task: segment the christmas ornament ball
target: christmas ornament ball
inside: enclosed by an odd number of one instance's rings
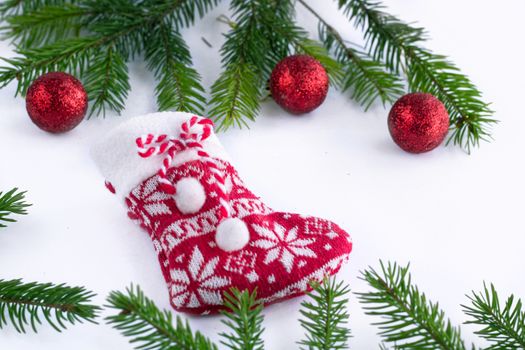
[[[271,74],[270,81],[270,88],[273,99],[282,107],[288,111],[295,114],[300,114],[309,112],[315,109],[322,104],[326,97],[329,85],[329,79],[326,71],[319,61],[307,55],[294,55],[285,58],[276,65]]]
[[[410,153],[421,153],[431,151],[442,143],[449,129],[449,115],[443,103],[431,94],[423,93],[410,93],[399,98],[391,109],[388,118],[388,125],[390,133],[395,143],[404,150]]]
[[[50,72],[39,77],[32,83],[28,90],[26,98],[26,109],[32,121],[40,128],[51,133],[62,133],[70,130],[76,127],[83,119],[87,110],[88,101],[87,94],[81,82],[71,75],[63,72]]]

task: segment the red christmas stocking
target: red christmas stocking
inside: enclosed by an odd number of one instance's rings
[[[259,299],[268,304],[303,294],[309,289],[309,282],[337,272],[351,252],[352,244],[348,234],[332,222],[310,216],[274,211],[268,207],[244,185],[214,133],[211,120],[178,112],[174,113],[158,113],[132,119],[112,131],[95,149],[94,156],[106,179],[106,186],[125,201],[128,209],[128,216],[142,226],[149,234],[157,251],[162,271],[168,285],[171,302],[175,309],[187,312],[204,314],[218,311],[222,305],[224,292],[232,288],[257,290]]]

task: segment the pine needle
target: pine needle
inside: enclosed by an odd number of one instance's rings
[[[25,12],[12,16],[6,17],[6,24],[0,30],[5,38],[11,39],[20,48],[32,48],[42,46],[48,44],[74,36],[78,36],[80,30],[82,26],[82,18],[90,14],[89,9],[80,6],[69,4],[63,4],[59,6],[53,5],[38,7],[34,10]]]
[[[84,79],[85,83],[84,85],[91,103],[92,103],[90,115],[105,114],[106,109],[108,108],[119,113],[124,109],[124,103],[130,88],[127,66],[122,56],[112,45],[96,52],[90,63],[90,68],[86,73]]]
[[[336,282],[335,278],[326,278],[321,284],[315,281],[311,281],[312,292],[308,293],[309,299],[301,303],[302,308],[300,312],[303,317],[300,321],[301,325],[306,330],[306,338],[298,343],[306,347],[301,349],[317,350],[329,350],[348,349],[348,340],[350,337],[350,331],[347,326],[349,315],[347,309],[348,300],[347,296],[350,292],[349,287],[342,282]]]
[[[445,57],[423,49],[419,44],[425,39],[423,29],[411,26],[384,12],[381,4],[370,0],[338,0],[339,6],[364,34],[367,43],[365,51],[349,44],[303,0],[298,0],[319,19],[322,44],[311,39],[303,28],[295,22],[295,3],[291,0],[231,0],[232,20],[225,21],[231,26],[221,51],[223,71],[212,86],[209,113],[220,129],[246,126],[257,117],[266,84],[272,70],[278,61],[291,54],[307,54],[318,60],[329,74],[332,86],[350,91],[352,97],[367,109],[378,99],[384,104],[393,102],[404,90],[399,75],[405,74],[410,91],[430,92],[444,103],[451,117],[450,142],[460,145],[469,151],[483,140],[491,140],[491,126],[496,123],[488,104],[482,101],[480,91]],[[88,0],[8,0],[0,4],[0,17],[6,22],[0,29],[1,33],[15,44],[18,55],[13,58],[4,58],[5,66],[0,67],[0,88],[17,81],[16,95],[24,96],[30,84],[38,77],[50,71],[66,71],[85,81],[91,104],[91,115],[105,115],[106,109],[121,112],[130,89],[126,64],[139,54],[144,56],[157,81],[156,92],[158,110],[178,110],[204,113],[206,101],[199,74],[192,66],[191,56],[180,32],[216,5],[220,0]]]
[[[425,33],[422,28],[410,26],[384,11],[384,7],[378,2],[367,0],[338,0],[339,6],[355,24],[356,27],[363,30],[367,48],[373,59],[379,62],[384,61],[388,69],[397,74],[402,71],[407,75],[409,89],[414,92],[424,92],[432,94],[442,101],[450,114],[451,133],[448,141],[460,146],[470,153],[472,147],[478,146],[481,140],[487,141],[491,138],[490,134],[492,125],[498,121],[490,117],[493,113],[488,104],[481,100],[481,93],[467,76],[463,75],[456,66],[449,61],[445,56],[435,54],[419,46],[425,39]]]
[[[221,314],[225,316],[226,320],[221,321],[230,329],[231,333],[221,333],[220,336],[226,340],[220,342],[231,350],[264,350],[264,344],[261,337],[264,330],[262,324],[264,319],[262,314],[263,306],[256,298],[256,291],[250,292],[246,290],[242,292],[236,289],[232,289],[230,293],[226,292],[224,295],[224,305],[228,311],[221,311]]]
[[[158,81],[156,90],[158,109],[161,111],[172,110],[182,111],[200,114],[204,112],[204,103],[206,102],[203,96],[204,90],[200,83],[200,77],[196,70],[190,67],[192,63],[191,56],[188,48],[181,35],[173,29],[168,21],[164,20],[156,25],[152,33],[147,41],[145,57],[148,63],[148,67],[154,74]]]
[[[303,0],[298,0],[319,22],[318,26],[319,36],[328,52],[332,53],[343,69],[342,76],[340,84],[343,91],[352,90],[351,97],[365,107],[366,111],[376,100],[380,99],[383,104],[394,102],[403,92],[404,87],[400,77],[392,72],[388,72],[386,67],[379,61],[373,59],[363,52],[355,48],[358,45],[350,44],[344,40],[340,33],[324,19],[307,3]]]
[[[6,25],[0,29],[6,38],[11,38],[17,47],[18,57],[3,60],[8,64],[0,68],[0,88],[15,80],[17,81],[17,94],[24,96],[30,84],[39,76],[51,71],[65,71],[83,80],[91,102],[91,114],[104,114],[107,108],[119,112],[124,108],[124,103],[130,88],[126,63],[139,54],[144,53],[150,67],[158,81],[156,91],[159,110],[175,109],[202,113],[205,100],[199,76],[191,66],[190,54],[179,32],[181,28],[192,24],[197,16],[201,16],[218,3],[218,0],[150,0],[138,2],[130,0],[98,0],[81,2],[60,0],[28,0],[21,3],[10,1],[0,6],[0,13],[6,18]]]
[[[386,67],[380,62],[373,59],[366,53],[351,46],[343,40],[339,33],[325,22],[320,21],[319,26],[319,32],[321,39],[328,50],[333,53],[339,63],[343,66],[344,72],[344,77],[342,81],[342,91],[350,90],[352,98],[368,110],[375,101],[380,100],[384,106],[388,103],[394,103],[404,92],[404,86],[400,77],[396,74],[392,72],[388,72]]]
[[[28,326],[37,333],[37,325],[46,322],[59,332],[66,328],[66,323],[74,324],[83,320],[94,323],[100,308],[90,303],[95,294],[82,287],[70,287],[63,284],[56,285],[49,283],[24,283],[19,279],[14,280],[0,280],[0,328],[10,323],[19,333],[25,333]]]
[[[467,296],[471,302],[471,305],[463,305],[464,311],[472,319],[465,323],[479,325],[484,328],[474,332],[489,341],[491,345],[485,349],[525,349],[525,311],[521,300],[516,298],[512,295],[508,297],[504,304],[500,304],[500,299],[494,285],[491,284],[489,289],[484,283],[484,289],[481,293],[472,292],[472,295]]]
[[[130,338],[130,343],[135,344],[135,349],[152,350],[174,350],[178,349],[191,350],[217,350],[217,346],[199,332],[193,332],[188,322],[184,322],[178,315],[176,319],[174,326],[172,313],[166,310],[160,311],[151,299],[146,297],[140,288],[131,286],[124,292],[115,291],[110,294],[107,300],[109,304],[108,307],[116,310],[117,313],[106,318],[107,323],[111,325],[125,336]]]
[[[210,115],[217,123],[217,130],[226,129],[235,125],[239,127],[247,126],[247,120],[254,121],[260,108],[260,101],[264,84],[263,74],[267,67],[268,63],[266,59],[270,44],[264,34],[265,30],[261,28],[264,24],[263,17],[268,15],[269,9],[269,0],[258,0],[250,2],[232,1],[231,9],[235,16],[230,30],[226,35],[226,40],[221,49],[223,71],[211,87]]]
[[[368,283],[373,290],[365,293],[356,293],[367,315],[381,317],[381,321],[374,323],[381,330],[379,334],[383,337],[385,342],[393,344],[395,349],[421,349],[466,350],[465,345],[461,337],[460,328],[452,326],[449,320],[445,319],[445,315],[437,303],[433,303],[413,284],[407,267],[401,267],[394,263],[384,264],[380,262],[381,269],[379,273],[371,267],[361,273],[361,278]]]
[[[19,192],[17,187],[13,189],[4,194],[0,191],[0,229],[7,226],[1,222],[16,222],[16,220],[10,217],[8,217],[12,214],[23,215],[27,214],[26,208],[32,205],[25,202],[25,191]]]

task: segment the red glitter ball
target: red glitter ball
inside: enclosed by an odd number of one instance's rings
[[[285,58],[278,63],[273,70],[270,79],[270,88],[273,99],[282,107],[292,113],[298,114],[310,112],[322,104],[326,97],[329,85],[329,78],[323,66],[315,59],[307,55],[293,55]]]
[[[41,76],[32,83],[28,90],[26,98],[26,109],[31,119],[39,128],[52,133],[60,133],[68,131],[77,126],[83,119],[86,113],[88,103],[87,98],[87,94],[81,82],[71,75],[63,72],[51,72]]]
[[[449,116],[444,104],[431,94],[423,93],[411,93],[402,97],[393,105],[388,118],[388,125],[390,133],[395,143],[404,150],[411,153],[421,153],[431,151],[442,143],[449,129]]]

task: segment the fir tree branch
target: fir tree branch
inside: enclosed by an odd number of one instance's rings
[[[392,103],[404,93],[404,87],[399,75],[387,71],[387,68],[380,62],[373,59],[363,52],[350,46],[342,37],[340,33],[325,20],[309,5],[303,0],[297,0],[319,20],[319,35],[326,49],[333,54],[336,59],[341,65],[344,71],[342,83],[342,87],[343,91],[352,90],[351,97],[359,103],[364,106],[366,111],[378,98],[384,106],[387,103]]]
[[[264,344],[261,338],[264,329],[262,325],[264,318],[262,314],[263,306],[256,298],[256,291],[250,292],[246,290],[242,292],[234,288],[230,293],[226,292],[224,295],[224,305],[228,311],[221,311],[222,315],[226,316],[227,319],[222,321],[231,331],[231,333],[222,333],[219,335],[226,340],[220,342],[231,350],[260,350],[264,349]]]
[[[407,267],[401,267],[396,264],[389,263],[386,265],[380,262],[381,270],[378,274],[372,267],[362,273],[361,279],[368,283],[374,290],[364,293],[357,293],[359,300],[364,306],[365,312],[369,315],[381,317],[383,320],[375,323],[381,330],[380,334],[386,343],[393,343],[396,349],[432,349],[455,350],[466,350],[465,344],[461,338],[460,329],[455,327],[446,319],[443,311],[439,309],[438,304],[427,300],[426,296],[418,290],[417,286],[413,285]]]
[[[112,45],[96,51],[96,52],[90,63],[89,68],[86,73],[84,79],[84,85],[91,103],[91,109],[90,116],[93,114],[105,114],[106,107],[119,113],[124,109],[125,100],[130,89],[127,65],[122,56]]]
[[[177,31],[182,28],[191,26],[197,18],[201,18],[209,11],[217,5],[222,0],[143,0],[141,5],[145,6],[151,11],[153,11],[159,14],[164,14],[167,21],[174,25]]]
[[[60,6],[65,5],[72,4],[77,2],[77,0],[4,0],[0,6],[0,18],[4,18],[10,16],[14,16],[19,14],[23,12],[31,12],[36,10],[42,7],[49,6]]]
[[[9,16],[18,14],[20,10],[20,6],[23,1],[24,0],[4,0],[0,5],[0,13],[2,18]]]
[[[81,18],[91,14],[88,9],[78,6],[70,4],[64,4],[60,6],[49,6],[38,8],[34,11],[27,12],[17,15],[10,16],[6,18],[6,25],[2,26],[0,30],[4,37],[11,39],[19,48],[32,48],[37,47],[64,39],[73,35],[77,36],[81,28]]]
[[[51,71],[65,71],[82,76],[88,64],[93,57],[94,49],[99,48],[112,39],[110,38],[100,38],[94,36],[77,38],[60,41],[41,48],[31,49],[22,49],[18,51],[22,56],[10,59],[2,59],[10,65],[0,67],[0,87],[3,87],[16,79],[18,84],[16,94],[25,95],[30,85],[35,79],[41,75]]]
[[[480,293],[472,292],[472,295],[467,297],[472,301],[470,306],[462,305],[466,314],[473,318],[466,324],[476,324],[484,327],[475,333],[488,340],[492,344],[486,349],[525,349],[525,313],[521,299],[516,299],[513,294],[506,300],[504,306],[500,305],[499,297],[494,285],[490,284],[490,290],[484,283],[484,291]]]
[[[107,323],[112,325],[125,336],[131,338],[129,343],[136,343],[136,349],[153,350],[174,350],[178,349],[189,350],[216,350],[217,346],[199,332],[193,333],[188,322],[184,322],[178,315],[176,318],[176,323],[174,328],[172,313],[166,310],[162,311],[157,308],[153,301],[146,297],[140,288],[131,286],[127,288],[125,293],[115,291],[110,294],[108,298],[109,307],[118,310],[117,314],[107,317]]]
[[[232,11],[237,15],[235,19],[225,21],[232,28],[222,49],[224,71],[212,87],[211,112],[215,119],[220,121],[218,129],[226,129],[234,125],[241,127],[247,125],[247,120],[253,121],[258,113],[260,100],[262,95],[262,88],[276,63],[289,54],[292,48],[296,53],[307,54],[317,59],[325,68],[333,83],[337,84],[341,76],[341,72],[339,64],[329,56],[325,49],[317,42],[309,39],[306,32],[295,24],[293,17],[292,2],[287,0],[280,1],[270,0],[246,1],[237,0],[232,2]]]
[[[201,114],[203,113],[205,100],[203,96],[204,90],[200,83],[200,78],[196,70],[189,66],[192,64],[190,52],[180,34],[172,29],[169,23],[162,21],[153,30],[154,33],[147,42],[145,54],[149,69],[153,71],[158,81],[156,89],[158,109],[162,111],[173,109],[179,111],[191,112]]]
[[[414,91],[431,93],[441,100],[449,111],[452,132],[448,141],[461,146],[469,152],[473,146],[479,146],[480,140],[488,140],[490,136],[490,127],[498,121],[491,118],[492,112],[487,104],[481,100],[481,93],[460,70],[443,56],[434,54],[418,46],[425,38],[423,29],[410,26],[395,17],[384,12],[381,4],[367,0],[339,0],[339,6],[355,24],[357,28],[364,30],[368,48],[373,58],[377,61],[384,60],[388,68],[397,73],[402,69],[407,76],[410,90]]]
[[[81,78],[87,73],[88,89],[88,93],[94,101],[92,112],[104,113],[106,106],[119,112],[123,107],[123,102],[129,90],[127,72],[122,63],[132,58],[143,50],[152,33],[160,23],[178,28],[192,23],[197,15],[202,15],[219,1],[217,0],[148,0],[138,3],[132,0],[95,0],[76,6],[66,6],[72,14],[78,14],[83,29],[87,32],[86,36],[59,39],[52,32],[51,27],[58,31],[56,23],[49,25],[48,31],[42,30],[41,35],[31,36],[31,30],[38,30],[38,26],[33,28],[13,25],[17,21],[34,21],[38,22],[38,18],[32,18],[32,14],[38,13],[41,18],[53,18],[57,7],[52,5],[52,0],[41,7],[35,6],[28,11],[7,19],[14,22],[3,29],[17,38],[31,37],[37,45],[44,44],[40,47],[25,48],[21,47],[18,51],[21,57],[5,60],[10,66],[0,68],[0,88],[14,80],[18,79],[17,94],[24,95],[32,81],[39,76],[50,71],[57,70],[69,72]],[[188,64],[192,62],[186,47],[180,44],[182,40],[171,40],[171,44],[179,44],[171,47],[177,55],[178,62],[171,60],[169,69],[165,69],[157,89],[160,109],[165,109],[170,107],[188,109],[200,105],[204,100],[197,73]],[[163,55],[155,58],[155,62],[166,62],[167,51],[159,49],[153,54]],[[103,75],[95,78],[94,73],[88,73],[92,70]],[[172,72],[178,79],[168,76],[166,72]],[[177,102],[174,99],[173,91],[177,92]],[[118,78],[114,83],[110,77]],[[65,5],[61,10],[67,12]],[[154,58],[150,55],[150,63]]]
[[[266,69],[268,63],[266,59],[269,46],[268,41],[264,34],[267,30],[261,29],[264,16],[269,17],[272,9],[268,0],[245,1],[241,0],[234,0],[231,4],[231,10],[235,14],[234,25],[226,36],[226,40],[221,49],[223,71],[211,87],[210,114],[218,123],[217,130],[226,129],[234,125],[241,127],[247,124],[246,119],[254,121],[259,110],[263,83],[263,73]]]
[[[253,66],[242,61],[225,69],[211,87],[211,98],[209,102],[211,109],[209,114],[217,123],[216,131],[224,130],[236,125],[241,128],[248,125],[247,120],[254,121],[258,112],[260,107],[261,89],[261,78]]]
[[[25,202],[25,191],[19,192],[17,187],[13,189],[4,194],[0,191],[0,228],[7,226],[1,222],[16,222],[16,220],[8,216],[12,214],[25,215],[27,214],[26,208],[32,205]]]
[[[39,76],[50,71],[66,71],[82,77],[86,68],[93,60],[96,51],[112,45],[127,59],[141,48],[140,35],[144,33],[146,25],[156,18],[129,16],[121,12],[125,10],[132,14],[132,8],[118,7],[119,3],[109,3],[105,0],[101,3],[95,2],[92,9],[94,13],[101,13],[104,3],[107,3],[106,11],[111,18],[103,18],[97,21],[93,21],[93,33],[83,37],[60,40],[39,48],[17,50],[22,57],[10,59],[4,59],[11,67],[0,67],[0,86],[3,87],[15,79],[18,79],[17,94],[25,95],[30,84]],[[111,17],[113,13],[120,13],[120,20]]]
[[[276,31],[272,27],[264,26],[265,33],[264,35],[268,38],[270,49],[268,52],[268,64],[264,79],[268,79],[272,70],[280,60],[292,54],[293,54],[293,48],[290,44],[290,42],[286,37],[284,38]],[[272,14],[270,18],[266,19],[267,21],[281,23],[285,22],[289,25],[293,24],[296,13],[295,8],[295,2],[288,0],[270,0],[270,5],[272,9]]]
[[[58,332],[66,328],[66,323],[74,324],[83,320],[94,323],[100,308],[89,303],[95,294],[82,287],[70,287],[63,284],[55,285],[48,283],[25,283],[19,280],[0,280],[0,328],[11,323],[19,333],[25,333],[27,325],[37,332],[37,325],[42,324],[42,318]]]
[[[321,285],[315,281],[311,282],[312,292],[308,293],[310,299],[301,303],[302,308],[300,312],[304,318],[300,320],[301,325],[306,331],[306,339],[298,343],[307,347],[304,349],[315,350],[328,350],[347,349],[350,335],[350,331],[346,326],[349,315],[346,306],[348,302],[347,296],[350,291],[348,287],[341,282],[337,283],[334,278],[326,278]]]

